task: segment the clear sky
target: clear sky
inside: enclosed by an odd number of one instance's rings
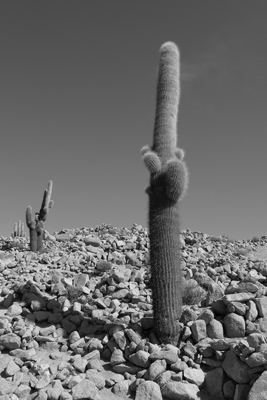
[[[131,227],[134,222],[146,226],[148,199],[143,189],[148,185],[149,174],[141,159],[140,150],[143,145],[152,143],[155,106],[159,48],[166,41],[173,41],[178,45],[181,55],[181,94],[178,121],[178,145],[185,149],[190,178],[188,193],[181,203],[181,227],[217,235],[223,234],[239,239],[267,234],[267,50],[267,0],[234,0],[145,0],[141,1],[109,0],[2,0],[0,4],[0,125],[1,132],[0,161],[0,235],[9,236],[15,222],[20,219],[25,222],[25,208],[31,204],[34,212],[39,211],[43,194],[49,180],[54,182],[52,197],[55,203],[48,216],[45,227],[51,233],[66,228],[92,227],[106,222],[118,227]]]

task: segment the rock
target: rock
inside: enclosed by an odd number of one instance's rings
[[[129,388],[131,381],[129,380],[124,380],[119,382],[118,382],[113,386],[112,390],[115,395],[119,397],[123,397],[129,395],[130,393],[130,388]]]
[[[149,366],[148,371],[148,379],[152,381],[153,381],[161,374],[166,370],[167,363],[166,362],[163,358],[162,360],[157,360],[155,361]]]
[[[19,349],[21,344],[21,338],[17,335],[13,333],[7,333],[9,334],[2,335],[0,338],[0,345],[1,345],[8,349],[8,350]]]
[[[223,398],[223,386],[225,379],[225,373],[223,369],[224,368],[219,367],[214,369],[207,372],[205,378],[205,387],[207,391],[210,395],[215,397],[217,396]],[[213,383],[216,382],[216,385]]]
[[[199,388],[195,384],[179,382],[172,381],[168,381],[164,386],[161,392],[163,397],[169,400],[198,400],[199,398],[198,394],[199,392]]]
[[[147,368],[149,367],[151,363],[149,359],[150,358],[150,354],[148,352],[141,350],[140,350],[135,353],[129,356],[129,361],[134,364],[138,366],[138,367]]]
[[[59,380],[55,380],[51,382],[51,387],[47,388],[47,395],[49,400],[58,400],[61,395],[64,391],[64,390],[60,381]]]
[[[207,336],[206,326],[206,322],[204,320],[201,319],[194,321],[191,326],[192,336],[192,337],[195,343],[197,343],[201,340],[206,338]]]
[[[263,317],[267,317],[267,297],[263,296],[265,297],[257,298],[254,299],[257,308],[258,314],[258,315],[261,319]]]
[[[236,383],[248,383],[250,380],[249,369],[250,369],[248,365],[241,361],[239,359],[236,355],[232,349],[227,352],[224,360],[222,364],[222,367],[229,378],[233,379]]]
[[[251,388],[250,384],[237,384],[235,388],[234,400],[242,400],[247,399],[249,393]]]
[[[265,400],[267,395],[267,371],[264,371],[260,376],[254,383],[248,395],[248,396],[247,400]]]
[[[156,383],[152,381],[145,381],[138,385],[136,392],[135,400],[162,400],[162,396],[159,385]]]
[[[224,329],[227,337],[232,338],[240,337],[244,337],[246,329],[245,325],[245,321],[243,317],[239,315],[234,313],[230,313],[225,316],[223,322]]]
[[[223,394],[226,399],[233,399],[235,394],[235,389],[237,385],[234,381],[230,380],[229,380],[225,382],[223,386]]]
[[[184,371],[184,379],[188,381],[190,383],[192,383],[198,386],[198,387],[202,385],[204,381],[205,377],[205,373],[200,369],[190,368],[186,368]]]
[[[223,325],[218,320],[214,319],[209,323],[208,323],[206,328],[208,337],[214,339],[222,339],[224,338]]]
[[[82,381],[73,387],[71,392],[73,400],[101,400],[101,397],[99,391],[95,385],[94,383],[87,379],[83,379]]]

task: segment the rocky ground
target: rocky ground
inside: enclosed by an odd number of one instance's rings
[[[267,258],[267,236],[257,241],[235,241],[222,237],[217,238],[198,232],[182,231],[180,236],[184,287],[183,299],[184,303],[180,324],[182,329],[181,340],[176,346],[160,346],[153,332],[152,307],[149,264],[149,241],[146,229],[134,223],[132,228],[115,228],[109,225],[71,230],[63,230],[53,235],[46,234],[45,251],[40,254],[30,252],[28,239],[0,238],[0,400],[17,399],[53,400],[82,399],[101,400],[126,399],[147,400],[151,399],[208,400],[260,400],[267,399]]]

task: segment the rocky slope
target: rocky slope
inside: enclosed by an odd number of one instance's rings
[[[221,399],[244,400],[267,399],[267,271],[265,259],[267,236],[257,241],[232,241],[223,237],[216,238],[203,233],[187,230],[181,232],[182,262],[184,281],[184,306],[181,321],[181,341],[175,346],[160,346],[153,332],[153,326],[149,266],[149,241],[146,229],[136,224],[131,228],[116,228],[104,224],[97,227],[62,231],[53,235],[46,234],[45,251],[40,254],[30,252],[28,239],[0,238],[0,400],[34,399],[38,400],[127,399],[146,400],[153,399],[214,400]]]

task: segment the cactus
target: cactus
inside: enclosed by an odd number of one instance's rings
[[[35,213],[35,219],[32,218],[32,209],[30,205],[26,209],[26,222],[30,232],[30,250],[36,252],[42,250],[43,245],[44,227],[44,222],[46,221],[49,209],[53,206],[54,202],[51,199],[52,190],[53,182],[49,180],[48,184],[48,188],[44,192],[43,198],[41,206],[39,213]]]
[[[180,92],[179,65],[179,50],[173,42],[166,42],[160,49],[160,60],[157,90],[157,99],[153,143],[152,147],[144,146],[141,151],[143,160],[150,173],[150,184],[146,191],[149,196],[149,226],[150,248],[151,281],[153,304],[154,329],[157,337],[161,343],[169,343],[177,345],[179,338],[179,321],[182,311],[182,281],[180,261],[179,220],[178,202],[185,194],[188,184],[188,171],[184,160],[184,150],[177,148],[177,117]]]
[[[24,227],[24,223],[20,220],[14,224],[14,229],[12,233],[11,232],[11,236],[13,239],[19,237],[23,237],[21,238],[25,237]]]

